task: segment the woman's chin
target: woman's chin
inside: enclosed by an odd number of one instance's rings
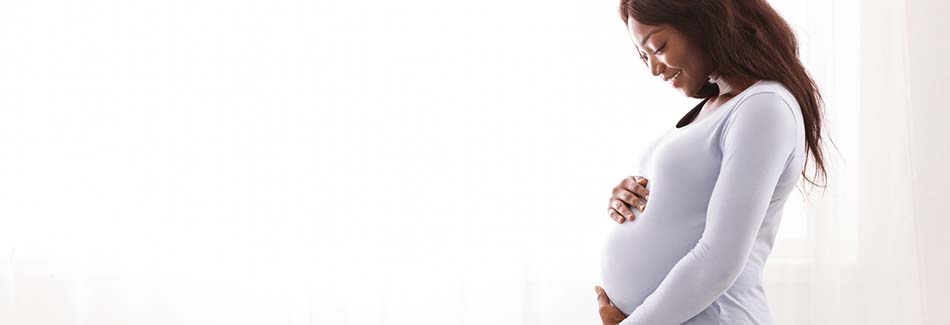
[[[688,97],[693,97],[695,92],[690,90],[692,89],[690,88],[685,85],[682,86],[676,87],[676,90],[680,92],[684,95]]]
[[[705,97],[700,96],[699,92],[700,94],[699,88],[691,87],[685,87],[685,86],[678,89],[686,96],[692,98],[697,98],[702,99]]]

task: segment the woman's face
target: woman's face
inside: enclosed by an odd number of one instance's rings
[[[658,76],[686,95],[691,97],[704,86],[712,72],[710,60],[697,45],[690,43],[683,33],[668,25],[644,25],[637,22],[633,18],[629,18],[627,24],[629,32],[640,55],[640,59],[648,66],[654,76]]]

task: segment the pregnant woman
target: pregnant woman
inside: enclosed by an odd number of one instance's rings
[[[816,176],[826,177],[821,148],[821,97],[816,85],[797,58],[797,42],[787,23],[763,0],[622,0],[619,11],[641,58],[654,76],[658,76],[685,95],[703,100],[654,141],[639,155],[640,176],[629,177],[613,190],[608,209],[609,216],[618,223],[606,239],[601,262],[603,287],[596,287],[603,324],[771,324],[770,312],[761,281],[763,267],[772,249],[787,197],[802,178],[817,186],[804,172],[809,154],[817,167]]]

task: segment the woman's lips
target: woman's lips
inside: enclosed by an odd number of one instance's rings
[[[678,87],[679,82],[681,74],[682,74],[682,70],[679,70],[671,76],[668,80],[671,84],[674,87]]]

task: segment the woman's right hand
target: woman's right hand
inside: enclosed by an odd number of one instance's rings
[[[649,195],[649,191],[645,187],[649,181],[645,178],[640,176],[629,176],[621,181],[621,183],[614,188],[609,202],[608,211],[610,218],[617,222],[622,224],[626,220],[630,221],[634,220],[634,215],[630,208],[634,207],[641,211],[644,211]]]

